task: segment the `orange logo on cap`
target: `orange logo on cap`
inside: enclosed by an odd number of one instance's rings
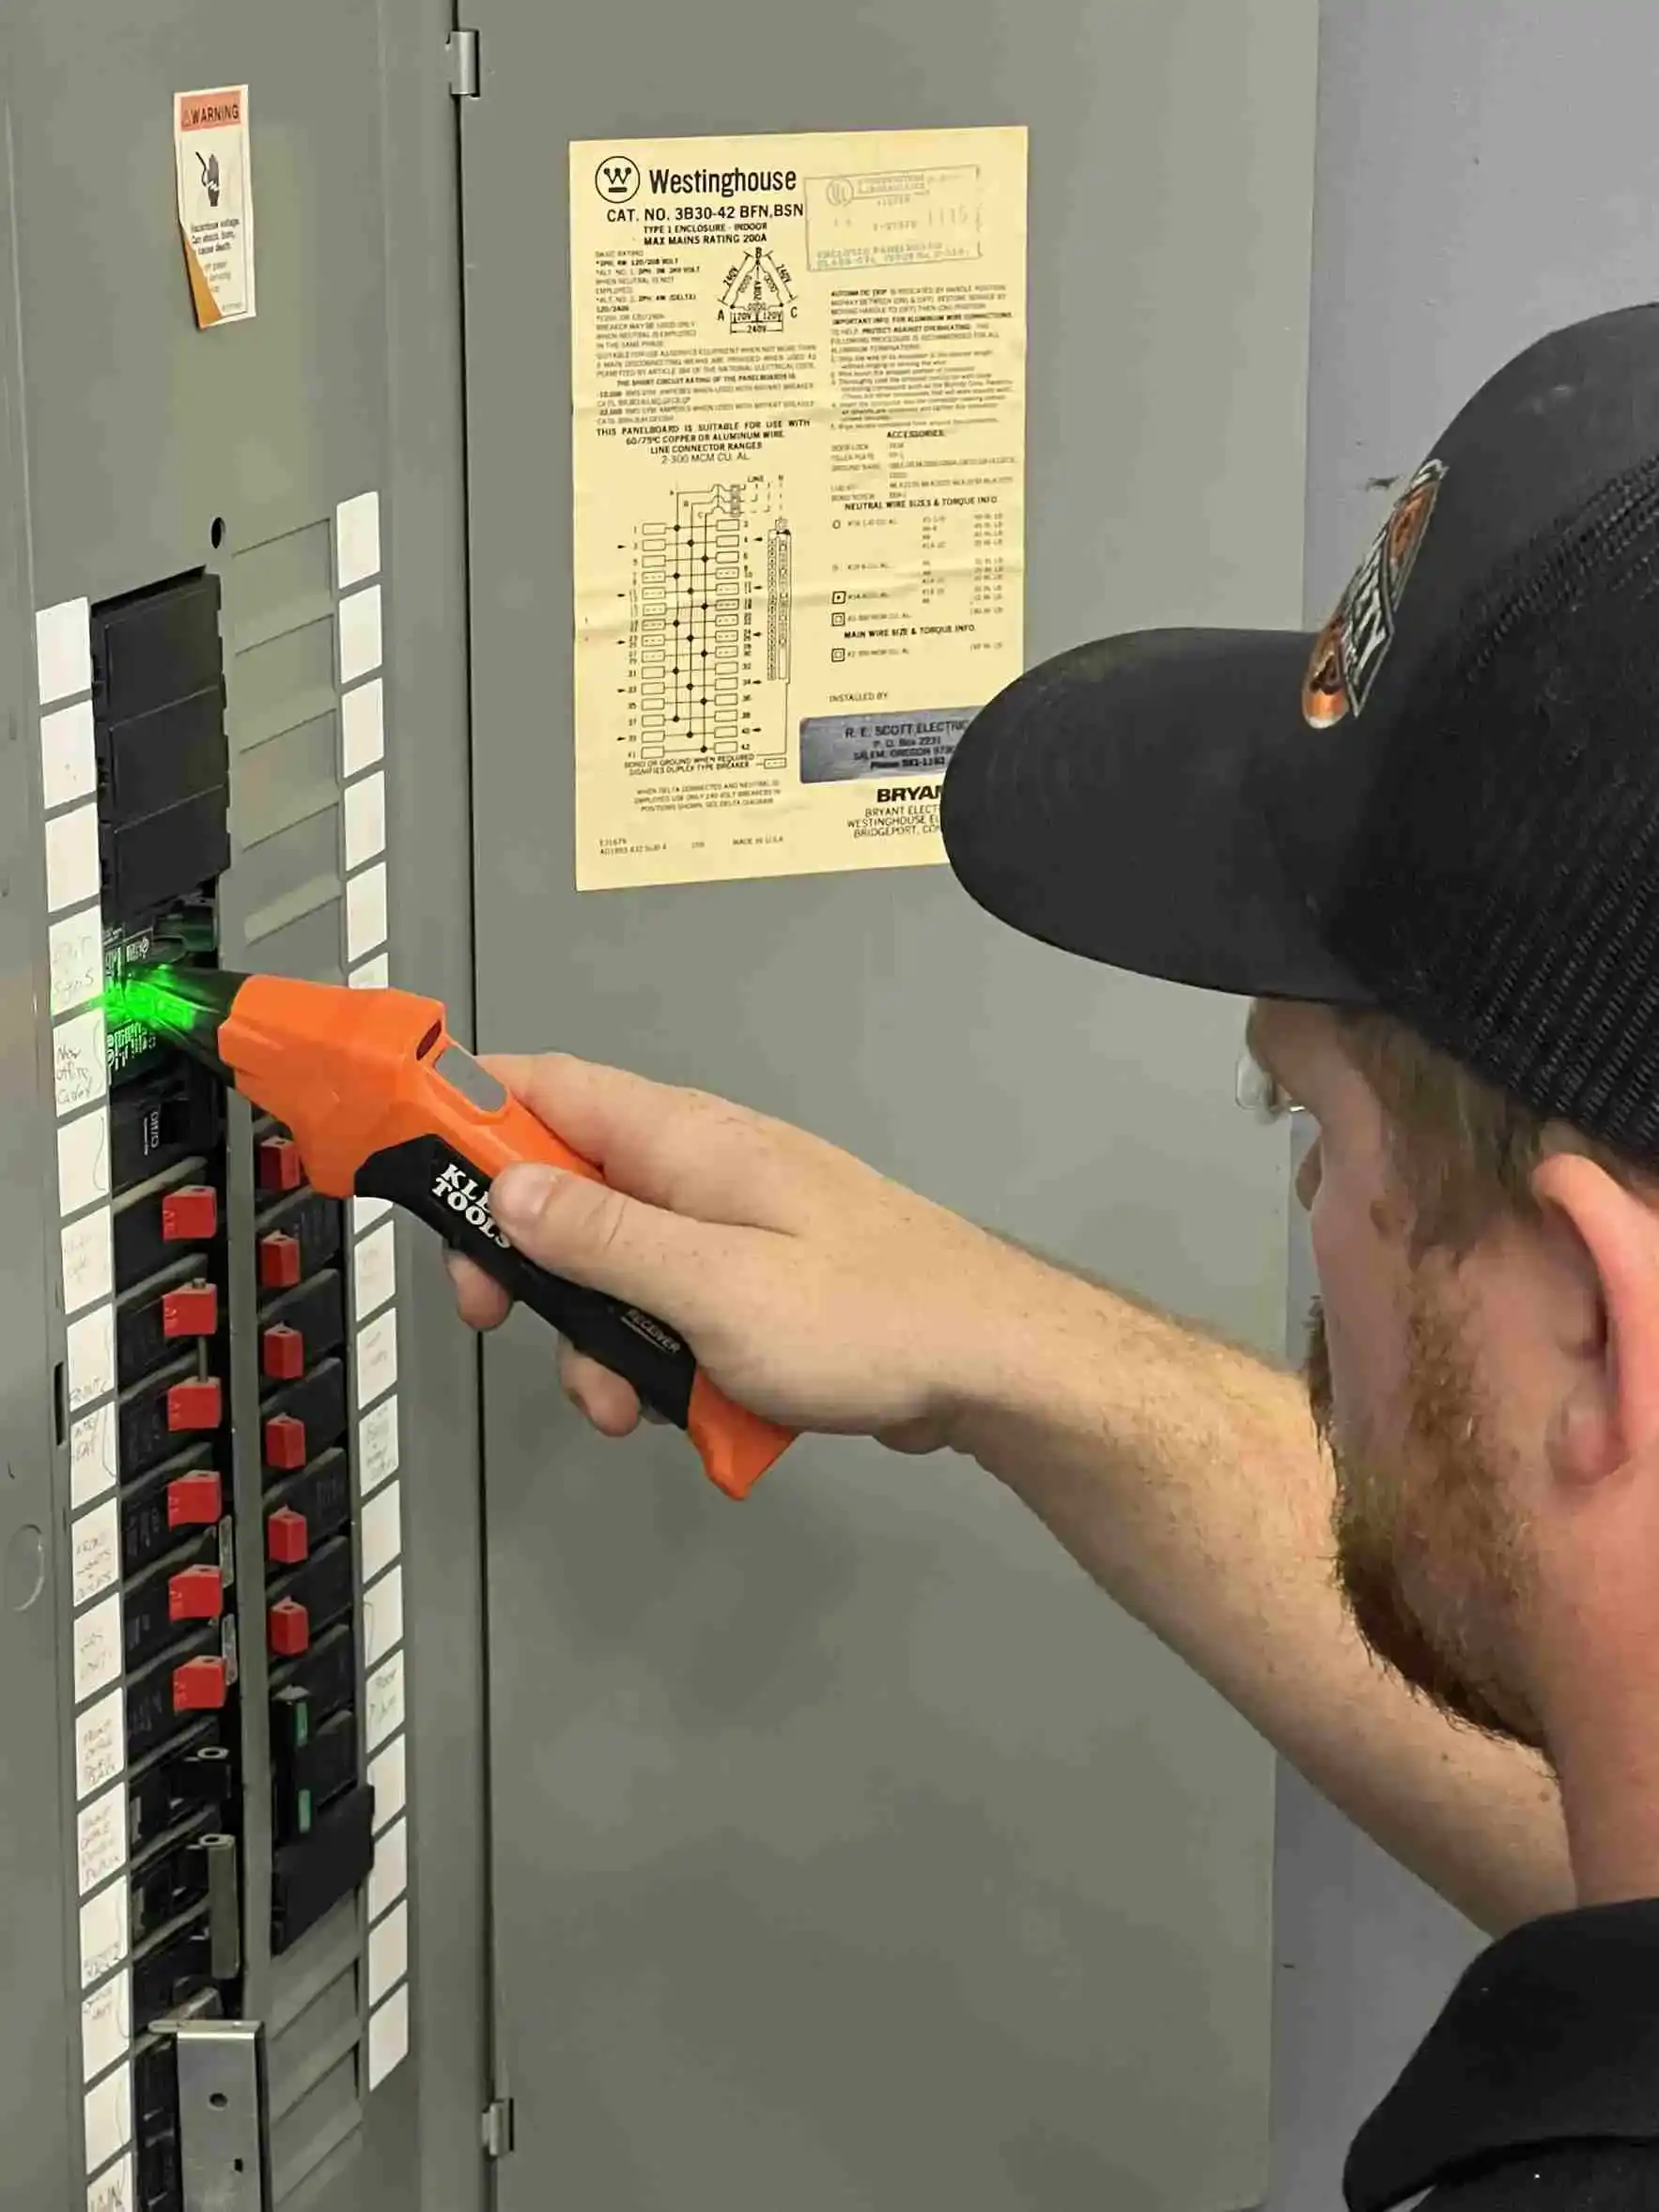
[[[1446,472],[1443,463],[1432,458],[1418,471],[1400,496],[1333,613],[1316,638],[1302,688],[1302,711],[1310,726],[1323,730],[1362,711],[1395,634],[1399,606],[1423,540]]]

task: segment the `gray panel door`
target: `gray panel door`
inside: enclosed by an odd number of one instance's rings
[[[612,2212],[782,2204],[810,2212],[933,2203],[1198,2212],[1256,2202],[1265,2186],[1272,1762],[1261,1743],[973,1469],[803,1443],[742,1508],[714,1495],[674,1434],[602,1447],[563,1408],[545,1332],[520,1318],[488,1354],[485,1391],[499,2049],[519,2144],[500,2179],[508,2212],[562,2192]],[[1233,1106],[1239,1009],[1090,970],[999,933],[936,871],[581,896],[573,891],[566,140],[1014,120],[1031,127],[1030,652],[1142,621],[1297,621],[1314,59],[1312,0],[1056,0],[1037,12],[992,0],[788,12],[740,0],[582,12],[483,0],[483,95],[463,115],[480,1042],[559,1046],[725,1091],[838,1138],[944,1199],[1271,1348],[1281,1340],[1285,1152]]]
[[[382,499],[393,976],[468,1006],[466,760],[455,131],[445,70],[446,0],[14,0],[0,22],[0,1153],[13,1189],[46,1194],[54,1243],[40,1252],[27,1204],[9,1230],[0,1276],[0,1667],[9,1693],[0,1755],[0,1969],[14,1998],[0,2040],[0,2208],[80,2204],[83,2120],[70,1682],[68,1454],[52,1455],[56,1212],[38,786],[32,610],[131,591],[203,565],[221,575],[233,741],[231,809],[237,853],[223,890],[226,954],[238,963],[337,974],[341,954],[330,520],[338,501],[373,487]],[[312,2212],[410,2206],[472,2212],[488,2187],[478,2129],[486,2073],[481,1644],[473,1357],[430,1262],[400,1296],[411,1936],[411,2057],[371,2093],[356,2064],[359,1935],[349,1905],[317,1945],[269,1957],[269,1795],[256,1608],[242,1600],[247,2007],[271,2028],[277,2200]],[[193,322],[176,217],[171,124],[175,91],[250,84],[258,317],[239,327],[201,333]],[[257,1584],[257,1450],[245,1459],[243,1592]],[[49,1580],[32,1601],[42,1529]]]

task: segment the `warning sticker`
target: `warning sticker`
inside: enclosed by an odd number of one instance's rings
[[[575,518],[577,886],[595,889],[938,862],[938,781],[970,716],[1019,672],[1022,661],[1027,133],[996,129],[576,144],[570,149]]]
[[[251,318],[255,316],[255,272],[247,90],[245,86],[176,94],[174,129],[178,217],[196,321],[201,328]]]

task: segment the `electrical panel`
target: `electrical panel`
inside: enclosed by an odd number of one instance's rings
[[[417,1271],[383,1202],[318,1195],[290,1136],[136,1018],[123,981],[154,963],[435,991],[464,1023],[470,953],[464,850],[446,862],[466,783],[464,638],[450,617],[461,582],[458,297],[434,300],[455,206],[444,13],[417,0],[386,41],[374,7],[192,0],[135,16],[102,0],[19,0],[0,17],[0,1168],[16,1196],[0,1294],[0,1936],[9,1988],[31,1992],[0,2024],[0,2211],[390,2212],[421,2204],[480,2212],[488,2187],[475,1353],[435,1262]],[[203,322],[181,237],[173,126],[183,95],[194,108],[250,115],[251,207],[258,310],[234,328]]]
[[[120,1950],[132,2041],[132,2198],[140,2212],[184,2212],[188,2117],[179,2107],[178,2025],[243,2018],[243,1927],[255,1895],[267,1899],[269,1956],[302,1960],[308,1938],[365,1886],[375,1861],[375,1794],[368,1777],[364,1546],[375,1578],[390,1564],[385,1536],[375,1533],[389,1490],[364,1514],[350,1382],[349,1209],[312,1191],[287,1132],[232,1105],[216,1077],[124,1011],[120,984],[136,966],[211,966],[220,959],[219,887],[229,867],[229,767],[218,580],[197,572],[89,608],[90,723],[103,998],[58,1032],[60,1064],[97,1090],[75,1054],[102,1035],[108,1097],[87,1119],[105,1128],[115,1390],[79,1462],[109,1493],[73,1520],[78,1688],[124,1747],[124,1767],[85,1816],[126,1861],[123,1882],[95,1891],[94,1939]],[[92,1166],[83,1185],[61,1184],[65,1209],[103,1194]],[[63,1178],[78,1172],[73,1119],[59,1131]],[[265,1726],[243,1726],[252,1694],[263,1698]],[[80,1387],[70,1372],[68,1417],[80,1416]],[[102,1957],[84,1949],[83,1974],[95,1977]],[[256,1793],[264,1818],[243,1818]]]

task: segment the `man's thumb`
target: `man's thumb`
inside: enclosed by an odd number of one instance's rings
[[[491,1208],[499,1225],[518,1243],[522,1233],[533,1232],[557,1185],[567,1179],[558,1170],[546,1165],[526,1163],[507,1167],[497,1179],[490,1192]]]
[[[677,1230],[681,1225],[607,1185],[540,1164],[519,1163],[505,1168],[491,1188],[491,1207],[498,1224],[517,1250],[548,1271],[627,1300],[646,1302],[673,1292],[667,1277],[681,1272],[670,1265],[674,1236],[644,1234],[653,1223],[659,1231]]]

